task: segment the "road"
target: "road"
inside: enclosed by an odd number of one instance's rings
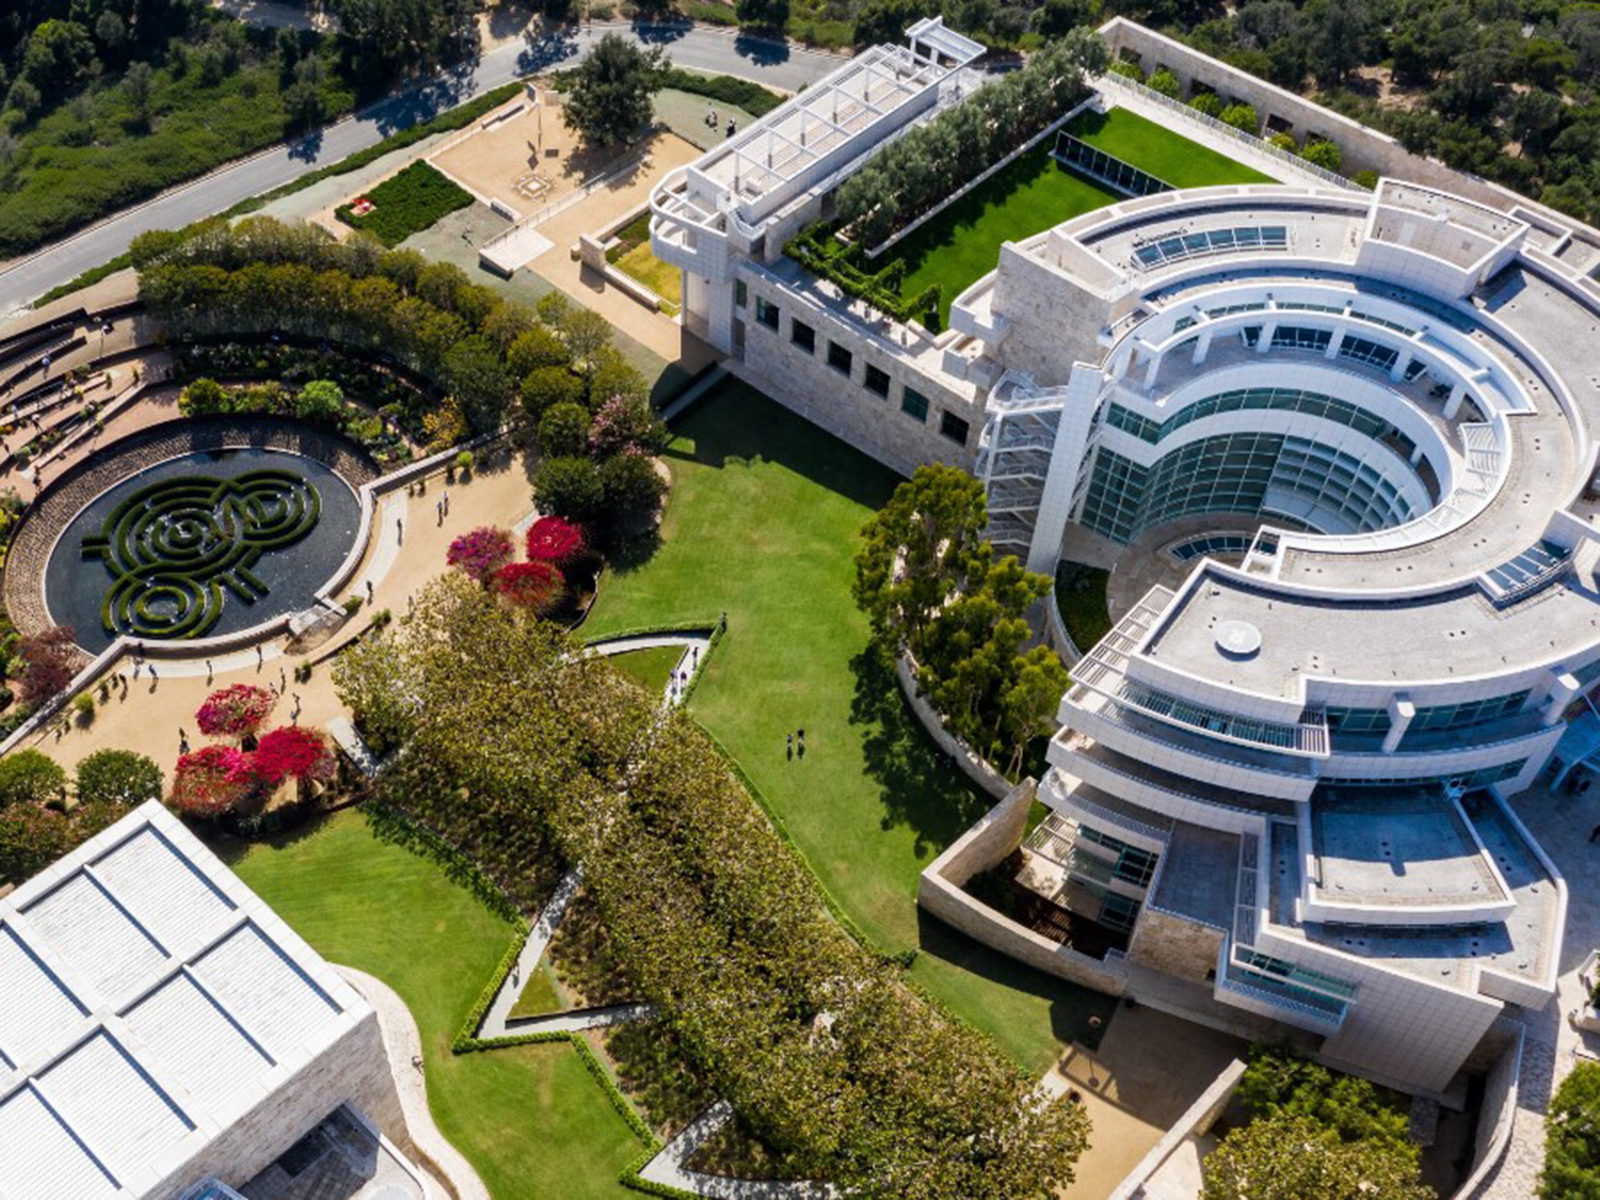
[[[47,291],[125,252],[134,236],[150,230],[180,228],[374,144],[393,133],[514,79],[577,61],[605,32],[619,32],[631,39],[665,47],[675,66],[740,76],[789,92],[816,81],[843,61],[837,56],[769,40],[698,27],[656,27],[640,30],[624,25],[598,25],[534,40],[516,40],[485,52],[470,68],[377,103],[322,130],[239,161],[168,191],[14,263],[0,274],[0,319]]]

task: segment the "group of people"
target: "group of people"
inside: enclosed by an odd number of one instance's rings
[[[791,760],[797,757],[804,758],[806,751],[805,731],[802,726],[795,731],[786,735],[786,757]]]
[[[704,118],[704,123],[711,128],[717,128],[722,118],[715,108],[708,110]],[[735,134],[737,127],[736,121],[731,118],[726,122],[726,136],[731,137]]]

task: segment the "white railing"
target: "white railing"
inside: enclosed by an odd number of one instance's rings
[[[1168,108],[1200,123],[1209,129],[1266,155],[1284,162],[1323,181],[1346,190],[1365,192],[1365,188],[1343,176],[1314,164],[1259,137],[1209,116],[1176,99],[1149,87],[1143,83],[1108,71],[1100,80],[1101,88],[1109,84],[1113,91],[1120,88],[1149,101]]]

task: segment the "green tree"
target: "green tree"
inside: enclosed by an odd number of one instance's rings
[[[508,372],[496,347],[484,336],[475,334],[460,340],[446,352],[444,363],[446,376],[452,392],[459,402],[472,432],[479,434],[493,431],[504,423],[509,405],[516,391],[512,376]]]
[[[1300,1200],[1314,1196],[1321,1200],[1365,1200],[1380,1196],[1387,1200],[1429,1200],[1436,1194],[1420,1180],[1415,1146],[1378,1141],[1343,1142],[1338,1135],[1306,1118],[1288,1112],[1258,1118],[1228,1134],[1204,1162],[1203,1200]]]
[[[72,819],[57,811],[32,805],[17,805],[0,809],[0,878],[15,883],[20,883],[41,871],[71,849],[75,843]]]
[[[578,457],[588,453],[590,413],[582,404],[563,402],[554,405],[545,411],[538,424],[538,443],[541,454],[554,458]]]
[[[1323,140],[1306,143],[1299,152],[1301,157],[1312,164],[1333,172],[1338,172],[1342,164],[1342,151],[1336,142]]]
[[[790,10],[789,0],[736,0],[735,15],[740,25],[767,30],[782,30],[788,21]]]
[[[1220,119],[1225,107],[1221,98],[1215,92],[1205,91],[1197,93],[1190,98],[1190,106],[1204,115]]]
[[[1046,0],[1036,11],[1034,20],[1036,29],[1047,38],[1059,37],[1078,27],[1098,25],[1102,10],[1102,0]]]
[[[548,329],[540,326],[527,330],[516,337],[507,351],[507,365],[516,377],[521,378],[536,369],[546,367],[568,367],[572,357],[564,342]]]
[[[594,462],[586,456],[543,458],[534,469],[533,492],[535,504],[541,513],[559,516],[582,523],[592,521],[603,509],[604,491],[599,472]]]
[[[293,399],[293,412],[298,419],[313,423],[334,426],[341,424],[346,414],[346,403],[343,391],[337,382],[329,380],[312,380],[305,384]]]
[[[0,808],[7,808],[17,804],[42,804],[64,801],[66,794],[67,774],[57,763],[36,749],[24,748],[13,752],[0,760]]]
[[[628,521],[653,513],[665,494],[666,486],[651,460],[637,455],[621,454],[601,462],[598,472],[605,512],[613,521]]]
[[[367,61],[369,74],[422,73],[451,62],[475,56],[479,46],[476,17],[481,5],[475,0],[335,0],[332,7],[341,24],[341,35],[359,59]]]
[[[1372,23],[1369,0],[1309,0],[1303,10],[1306,26],[1306,39],[1310,62],[1319,79],[1336,86],[1342,86],[1351,72],[1365,62]]]
[[[1009,683],[999,698],[1003,729],[1011,745],[1012,754],[1008,773],[1014,778],[1019,776],[1028,745],[1036,736],[1053,734],[1056,714],[1071,681],[1067,670],[1055,651],[1045,646],[1039,646],[1019,657]]]
[[[611,324],[598,312],[584,307],[574,307],[562,318],[560,330],[576,365],[588,375],[600,364],[602,350],[610,346]]]
[[[919,467],[909,480],[899,485],[888,503],[867,523],[857,558],[853,595],[859,607],[869,615],[876,635],[892,646],[907,640],[914,648],[932,617],[964,581],[988,519],[982,484],[960,468],[936,464]]]
[[[1246,104],[1234,104],[1226,107],[1219,113],[1219,119],[1225,123],[1251,135],[1255,135],[1260,127],[1258,114],[1253,106]]]
[[[152,102],[153,96],[153,70],[147,62],[139,61],[130,65],[124,76],[123,85],[135,119],[142,128],[149,129],[153,118]]]
[[[537,423],[545,412],[556,405],[581,402],[584,394],[583,382],[564,367],[551,366],[537,368],[529,372],[521,384],[520,393],[522,404],[527,417]]]
[[[1600,1065],[1580,1060],[1558,1086],[1545,1115],[1546,1157],[1539,1185],[1540,1200],[1563,1200],[1600,1195]]]
[[[1171,98],[1177,98],[1181,92],[1181,84],[1177,77],[1169,70],[1163,68],[1152,74],[1146,82],[1147,86],[1156,91]]]
[[[134,806],[152,799],[159,799],[163,793],[163,775],[156,763],[144,755],[124,750],[101,750],[87,756],[77,765],[75,792],[80,805],[100,804],[124,806]]]
[[[666,68],[666,57],[660,46],[644,49],[616,34],[606,34],[572,72],[563,108],[563,121],[588,144],[599,146],[613,146],[632,141],[652,119],[652,97]]]

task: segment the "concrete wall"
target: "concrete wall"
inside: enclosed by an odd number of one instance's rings
[[[1111,1194],[1110,1200],[1130,1200],[1147,1195],[1145,1185],[1189,1138],[1204,1136],[1229,1103],[1247,1067],[1242,1059],[1234,1059],[1184,1113]]]
[[[965,742],[948,731],[934,708],[917,690],[914,664],[908,655],[901,654],[896,663],[896,677],[901,689],[917,718],[931,738],[949,755],[973,782],[997,800],[1003,801],[1011,792],[1013,785]]]
[[[1464,1200],[1484,1194],[1490,1179],[1508,1147],[1518,1107],[1520,1076],[1525,1030],[1520,1023],[1503,1018],[1491,1032],[1504,1046],[1490,1068],[1485,1083],[1474,1144],[1471,1174],[1455,1194],[1455,1200]]]
[[[1121,995],[1126,987],[1126,960],[1119,958],[1097,960],[1039,935],[967,895],[960,887],[975,874],[999,862],[1020,843],[1035,790],[1032,780],[1018,786],[924,870],[919,880],[918,905],[924,910],[981,943],[1051,975],[1113,995]]]
[[[176,1198],[204,1178],[214,1177],[236,1188],[261,1171],[342,1103],[349,1102],[360,1111],[409,1158],[415,1148],[407,1131],[375,1013],[369,1009],[329,1050],[285,1082],[230,1125],[179,1171],[168,1177],[157,1195]]]

